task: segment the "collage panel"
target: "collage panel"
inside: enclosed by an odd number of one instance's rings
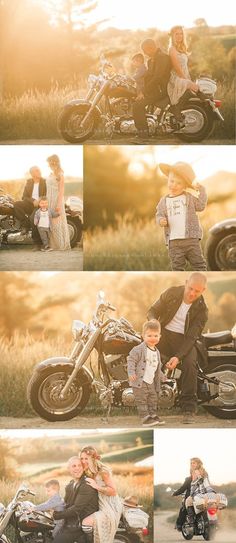
[[[1,462],[0,467],[0,493],[1,497],[0,510],[0,539],[1,543],[28,542],[47,543],[51,541],[63,543],[68,541],[88,543],[99,540],[120,543],[125,543],[130,541],[152,543],[153,539],[153,431],[149,429],[137,429],[129,430],[120,428],[119,430],[80,430],[74,429],[50,430],[30,429],[0,431]]]
[[[223,146],[220,153],[218,146],[151,146],[87,146],[84,150],[85,215],[84,270],[173,271],[236,270],[236,165],[234,147]]]
[[[79,271],[83,270],[83,249],[82,244],[83,222],[83,147],[49,145],[13,146],[8,145],[0,148],[0,271],[17,270],[37,271],[44,270],[61,271],[66,270]]]
[[[155,504],[154,523],[154,543],[178,543],[185,540],[199,541],[204,540],[213,540],[220,543],[233,543],[235,539],[236,520],[235,509],[236,505],[235,500],[236,477],[235,460],[236,449],[235,430],[222,428],[220,423],[218,429],[188,429],[154,430],[154,442],[155,446],[154,463]],[[207,490],[203,493],[203,485]]]
[[[160,425],[171,428],[188,424],[192,427],[209,428],[236,428],[236,351],[235,312],[236,280],[234,272],[179,273],[155,272],[0,272],[1,297],[4,301],[0,319],[2,335],[1,346],[1,428],[64,428],[87,428],[152,427]],[[182,299],[189,312],[185,334],[176,332],[176,314]],[[150,349],[155,355],[147,365],[146,359]]]

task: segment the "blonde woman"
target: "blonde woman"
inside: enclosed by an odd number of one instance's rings
[[[83,520],[82,529],[86,536],[86,543],[113,543],[114,538],[117,530],[122,510],[122,502],[117,493],[110,469],[100,461],[100,457],[94,447],[90,446],[83,448],[80,453],[80,459],[82,463],[86,477],[86,482],[98,491],[99,501],[99,510],[92,515]]]
[[[185,505],[187,511],[189,522],[190,524],[194,524],[194,514],[206,508],[208,501],[216,501],[217,497],[216,493],[211,486],[209,481],[208,474],[205,469],[202,462],[199,458],[195,457],[191,459],[190,464],[191,483],[190,486],[190,495],[186,498]]]
[[[172,107],[172,110],[178,120],[182,120],[181,109],[177,105],[180,99],[187,89],[196,92],[199,90],[198,85],[191,80],[188,68],[188,55],[189,57],[184,30],[182,26],[174,26],[170,32],[170,39],[169,52],[172,68],[170,77],[167,88],[168,93]]]
[[[61,167],[60,161],[58,155],[52,155],[46,159],[52,172],[46,179],[47,189],[47,196],[49,208],[59,213],[59,217],[52,220],[52,226],[50,232],[50,248],[57,250],[70,250],[70,239],[65,210],[64,197],[64,173]]]

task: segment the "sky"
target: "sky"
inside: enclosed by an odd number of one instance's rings
[[[46,160],[49,155],[56,154],[60,157],[61,163],[65,176],[69,176],[83,178],[83,146],[63,145],[5,145],[0,147],[0,182],[4,180],[14,180],[28,178],[29,174],[29,168],[34,165],[39,166],[42,172],[42,177],[47,177],[50,171]]]
[[[169,484],[183,481],[189,474],[189,461],[191,457],[199,457],[203,462],[205,468],[209,475],[212,484],[221,484],[231,482],[236,482],[236,429],[168,429],[163,428],[160,430],[155,430],[155,435],[154,478],[155,484]]]
[[[191,27],[197,18],[205,18],[209,26],[215,26],[227,24],[235,24],[236,20],[236,13],[233,8],[234,2],[231,0],[224,0],[221,7],[213,1],[199,0],[195,3],[188,0],[170,0],[166,3],[158,2],[155,0],[145,0],[145,2],[135,2],[132,0],[98,0],[98,5],[97,10],[92,13],[94,19],[101,20],[106,18],[109,19],[105,26],[112,26],[123,29],[127,28],[132,29],[143,29],[156,27],[161,30],[169,30],[173,25],[180,24],[186,27]]]
[[[101,29],[107,27],[112,27],[123,29],[139,29],[156,28],[164,31],[168,30],[176,24],[180,24],[186,27],[190,27],[194,26],[194,21],[199,18],[204,18],[209,26],[231,25],[236,23],[235,11],[233,7],[234,4],[232,0],[224,0],[223,5],[220,7],[216,2],[203,0],[198,0],[196,3],[189,0],[170,0],[165,3],[158,3],[157,0],[145,0],[145,2],[134,2],[134,0],[98,0],[97,4],[97,8],[85,16],[88,23],[93,24],[94,22],[106,20],[106,22],[101,25]],[[58,7],[63,4],[63,0],[32,0],[43,5],[51,14],[51,19],[54,20],[53,13],[55,12],[54,3]]]
[[[141,156],[146,158],[144,159],[152,165],[162,162],[172,164],[179,161],[189,162],[193,168],[199,181],[205,179],[218,171],[222,171],[236,172],[236,159],[234,146],[210,146],[200,145],[194,146],[176,145],[174,146],[162,145],[156,146],[140,146],[140,149],[136,146],[121,146],[120,148],[122,152],[128,155],[132,164],[132,169],[137,175],[142,173],[142,169],[139,161]]]

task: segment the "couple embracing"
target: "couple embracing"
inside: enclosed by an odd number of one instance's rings
[[[65,500],[61,500],[59,482],[55,480],[48,481],[45,486],[49,497],[48,501],[36,506],[33,510],[44,511],[54,510],[53,515],[56,525],[53,534],[53,543],[113,543],[118,526],[122,511],[123,504],[117,493],[110,469],[106,465],[102,463],[98,454],[95,448],[91,446],[87,446],[82,449],[78,455],[69,459],[68,464],[68,470],[72,478],[65,490]]]
[[[46,180],[42,178],[40,169],[36,166],[32,166],[30,169],[31,178],[27,180],[23,193],[22,200],[14,202],[14,215],[20,221],[22,228],[22,233],[25,234],[32,226],[32,237],[35,245],[34,250],[41,250],[45,251],[56,250],[70,250],[70,239],[65,210],[64,197],[64,176],[58,155],[51,155],[47,160],[49,167],[51,171]]]

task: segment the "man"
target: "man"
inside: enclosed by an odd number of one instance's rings
[[[197,406],[197,352],[195,344],[197,339],[201,334],[204,328],[208,318],[208,310],[202,295],[206,288],[207,279],[205,275],[199,272],[195,272],[190,275],[184,286],[171,287],[164,292],[160,297],[151,307],[148,312],[148,319],[158,319],[161,324],[162,336],[159,345],[160,354],[169,358],[166,367],[173,370],[181,363],[181,404],[184,415],[183,420],[183,424],[194,423],[194,416]]]
[[[34,215],[37,209],[39,204],[39,200],[42,196],[46,196],[46,181],[42,178],[40,169],[36,166],[30,167],[31,178],[27,180],[23,193],[21,201],[16,201],[14,205],[14,214],[16,218],[20,221],[23,228],[21,233],[25,234],[29,229],[31,223],[32,231],[32,237],[36,245],[36,248],[39,248],[41,244],[40,235],[39,237],[38,231],[34,224]]]
[[[59,534],[54,538],[54,543],[93,543],[93,531],[92,527],[86,527],[86,532],[83,532],[81,526],[83,519],[91,515],[98,510],[98,492],[96,490],[86,483],[86,478],[83,471],[82,463],[78,457],[74,456],[68,460],[68,470],[73,479],[67,486],[65,492],[65,507],[64,511],[54,512],[54,519],[57,520],[64,519],[64,525]]]
[[[133,109],[134,122],[138,132],[137,137],[137,142],[148,137],[148,127],[145,109],[147,105],[159,105],[162,100],[167,97],[167,85],[170,75],[171,68],[170,59],[168,55],[161,51],[153,39],[148,38],[142,42],[141,47],[145,55],[149,56],[148,67],[144,80],[144,94],[141,93],[134,104]]]

